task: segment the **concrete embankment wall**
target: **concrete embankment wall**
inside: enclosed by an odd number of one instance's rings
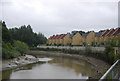
[[[80,50],[84,50],[86,48],[81,46],[81,47],[76,46],[72,47],[68,46],[37,46],[40,48],[52,48],[63,49],[67,49]],[[105,47],[92,47],[90,48],[94,51],[104,51],[105,49]]]

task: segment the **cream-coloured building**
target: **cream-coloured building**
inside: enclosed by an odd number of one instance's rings
[[[63,39],[63,45],[70,45],[71,44],[71,40],[69,32],[68,35],[67,33]]]
[[[74,35],[69,33],[65,34],[55,35],[51,36],[48,40],[47,43],[51,45],[83,45],[83,43],[85,43],[89,45],[91,45],[93,43],[100,43],[98,44],[103,43],[105,43],[110,40],[113,39],[115,39],[117,42],[120,36],[120,28],[115,28],[117,29],[112,29],[108,30],[108,29],[101,32],[97,32],[91,31],[87,33],[83,34],[78,33],[74,34]]]
[[[71,45],[82,45],[84,40],[84,39],[81,35],[80,33],[76,33],[71,39]]]
[[[93,43],[91,42],[95,42],[95,32],[94,31],[90,31],[90,32],[83,34],[82,33],[83,41],[84,42],[90,45]]]

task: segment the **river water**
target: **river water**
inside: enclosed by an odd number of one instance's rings
[[[11,70],[3,71],[2,74],[2,78],[5,79],[89,79],[87,78],[91,77],[96,74],[96,72],[91,64],[88,63],[82,60],[79,60],[71,58],[60,56],[62,57],[50,56],[39,55],[36,57],[43,58],[47,58],[52,59],[52,60],[44,62],[34,63],[36,64],[31,64],[18,68]]]

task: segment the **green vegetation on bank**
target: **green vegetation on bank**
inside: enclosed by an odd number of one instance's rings
[[[44,35],[40,33],[38,34],[33,32],[33,31],[30,25],[26,26],[25,25],[20,27],[21,28],[16,28],[8,29],[4,21],[0,21],[0,28],[2,28],[2,58],[5,59],[15,58],[16,57],[25,55],[29,51],[29,47],[37,46],[39,44],[45,44],[47,40],[47,39]]]
[[[2,42],[2,58],[7,59],[13,58],[24,55],[25,54],[28,52],[28,47],[24,42],[18,41],[14,41],[14,43],[13,44],[9,43]]]
[[[46,51],[55,51],[64,53],[73,54],[84,55],[92,57],[103,60],[110,64],[112,64],[118,59],[120,59],[120,54],[117,54],[117,56],[114,52],[114,49],[110,46],[106,46],[104,51],[93,51],[90,46],[86,46],[84,50],[78,50],[68,49],[64,49],[50,48],[41,48],[37,47],[31,48],[31,50],[35,50]]]

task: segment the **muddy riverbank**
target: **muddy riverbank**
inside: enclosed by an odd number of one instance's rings
[[[50,51],[52,52],[46,51],[32,51],[32,50],[28,53],[29,55],[18,57],[20,58],[16,58],[11,60],[4,61],[3,59],[2,69],[3,71],[12,69],[20,67],[27,65],[36,63],[40,62],[39,56],[42,56],[43,55],[47,57],[52,56],[53,58],[56,57],[64,57],[62,58],[66,59],[68,58],[72,60],[74,59],[78,61],[78,64],[83,62],[83,61],[89,64],[93,68],[95,72],[93,74],[95,75],[91,75],[92,78],[97,79],[101,77],[108,69],[110,66],[109,64],[101,60],[91,57],[89,57],[84,55],[70,54],[66,54],[53,51],[55,52]],[[43,59],[40,60],[43,61]]]
[[[109,69],[110,65],[107,63],[101,60],[91,57],[83,55],[69,54],[59,53],[55,52],[41,51],[30,51],[30,53],[28,54],[35,55],[47,55],[56,56],[60,57],[58,56],[68,57],[76,59],[85,61],[92,65],[97,72],[98,75],[101,76]],[[93,77],[97,77],[95,76],[97,75],[93,76]]]
[[[16,68],[29,64],[31,64],[39,62],[39,58],[37,58],[31,55],[24,55],[26,56],[21,56],[17,58],[5,60],[2,60],[2,69],[1,68],[0,70],[4,71],[5,70],[13,69]]]

